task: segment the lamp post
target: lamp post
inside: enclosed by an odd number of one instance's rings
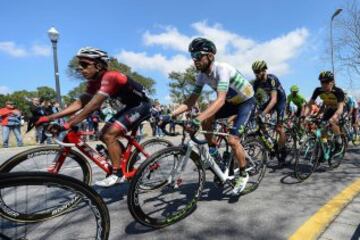
[[[61,99],[60,86],[58,68],[57,47],[57,43],[59,38],[59,32],[53,27],[52,27],[48,30],[48,34],[52,44],[53,52],[54,67],[55,77],[56,88],[57,100],[61,107],[63,107]]]
[[[333,38],[333,30],[332,32],[333,21],[336,16],[339,15],[342,10],[343,9],[337,9],[333,14],[331,18],[330,25],[330,36],[331,52],[331,59],[332,67],[332,71],[335,77],[334,62],[334,55]]]

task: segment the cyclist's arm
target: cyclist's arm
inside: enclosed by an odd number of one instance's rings
[[[108,96],[105,96],[107,95],[97,93],[84,107],[82,111],[78,114],[76,115],[68,121],[69,126],[73,126],[79,123],[85,119],[89,114],[98,109],[100,109],[101,106]]]
[[[192,93],[186,100],[185,100],[183,104],[182,104],[177,108],[173,111],[172,116],[176,117],[177,116],[185,112],[190,109],[191,109],[191,107],[195,105],[196,102],[200,95]]]
[[[227,92],[222,91],[218,91],[217,94],[217,99],[203,112],[196,118],[200,121],[201,121],[205,120],[212,116],[224,105],[226,97]]]
[[[338,118],[342,115],[344,107],[344,102],[339,102],[337,105],[337,109],[335,113],[333,115],[330,120],[332,119],[337,120],[335,119],[340,119]]]
[[[276,105],[277,101],[277,91],[271,91],[271,98],[269,103],[263,112],[264,114],[268,114],[273,108]]]

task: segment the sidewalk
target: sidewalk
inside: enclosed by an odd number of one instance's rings
[[[326,229],[322,234],[319,239],[320,240],[360,240],[360,194],[358,194],[341,212],[334,220]]]

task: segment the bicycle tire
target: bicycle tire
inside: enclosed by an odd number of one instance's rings
[[[131,214],[135,220],[143,225],[155,228],[160,228],[165,227],[179,221],[187,216],[195,210],[196,204],[200,197],[205,181],[205,172],[201,164],[199,156],[193,151],[191,153],[182,176],[191,177],[195,178],[194,182],[186,179],[186,183],[182,178],[178,178],[173,182],[164,181],[164,179],[168,179],[174,169],[173,165],[168,169],[163,165],[170,161],[167,157],[174,156],[174,162],[179,163],[179,159],[185,155],[186,150],[182,145],[161,150],[150,157],[141,165],[133,180],[131,181],[128,193],[127,203]],[[187,191],[186,200],[168,200],[165,191],[169,190],[176,195],[181,195]],[[143,190],[144,180],[150,182],[159,179],[161,184],[156,184],[157,187],[152,190]],[[151,205],[152,201],[156,201],[161,198],[160,204],[156,202],[154,207],[150,206],[149,211],[147,211],[148,205]],[[184,202],[186,206],[177,208],[177,204]],[[158,215],[158,211],[174,210],[169,213],[165,212]],[[161,175],[163,170],[167,170],[163,176],[157,177],[157,172]],[[149,199],[144,200],[146,194],[151,195]],[[164,163],[160,162],[162,159],[166,159]],[[160,193],[164,195],[153,196]],[[154,166],[159,166],[155,170]],[[178,180],[181,180],[178,186]],[[171,202],[167,205],[167,201]],[[160,210],[154,209],[159,208]]]
[[[153,149],[149,149],[154,147],[152,146],[157,145],[161,148],[154,151],[157,151],[164,148],[172,147],[173,145],[169,140],[157,138],[153,138],[145,141],[141,144],[145,151],[151,155],[154,153]],[[132,153],[127,164],[126,168],[129,173],[131,171],[135,168],[133,167],[138,168],[141,164],[143,162],[147,159],[146,158],[136,147],[135,149]]]
[[[266,173],[268,157],[268,152],[263,143],[258,139],[254,137],[250,137],[243,141],[242,145],[246,153],[245,157],[247,162],[246,169],[249,175],[249,179],[245,189],[241,192],[241,196],[247,194],[256,190]],[[239,167],[238,162],[233,155],[232,162],[232,169],[230,169],[230,173],[231,172],[239,173]],[[255,148],[259,148],[256,152]]]
[[[17,169],[17,171],[47,171],[47,167],[51,164],[54,159],[51,157],[50,159],[46,159],[47,161],[45,165],[40,168],[39,162],[41,160],[37,160],[35,164],[30,167],[32,168],[25,168],[26,166],[18,166],[26,161],[28,162],[31,159],[39,156],[43,156],[53,154],[53,153],[58,154],[58,152],[62,150],[62,148],[58,146],[43,146],[34,148],[21,152],[10,158],[0,165],[0,172],[9,172],[13,171],[18,167],[23,169]],[[63,163],[68,163],[70,159],[74,161],[81,169],[82,175],[79,180],[89,185],[91,184],[92,178],[92,169],[90,165],[84,156],[83,156],[78,152],[71,149],[67,157]],[[67,167],[63,165],[59,171],[64,171],[66,167],[69,170],[74,169],[74,166],[67,166]],[[79,174],[70,173],[66,174],[65,172],[61,172],[61,174],[75,176],[79,176]],[[39,167],[39,169],[35,169],[34,166]]]
[[[109,238],[110,224],[110,219],[108,210],[106,205],[102,199],[94,190],[84,183],[71,177],[59,174],[55,175],[44,172],[13,172],[11,173],[0,173],[0,191],[9,195],[17,197],[14,204],[18,201],[23,202],[24,195],[26,198],[25,203],[34,202],[38,205],[48,205],[43,202],[35,202],[40,199],[36,196],[44,196],[40,194],[36,194],[39,188],[52,189],[54,195],[51,201],[60,201],[63,192],[64,193],[78,196],[81,203],[86,203],[77,209],[68,209],[67,214],[76,216],[76,219],[69,219],[77,223],[78,219],[80,213],[92,214],[93,220],[89,217],[85,218],[87,224],[90,220],[95,222],[96,229],[86,229],[83,234],[93,234],[94,239],[105,240]],[[38,218],[39,214],[35,214],[34,217],[37,221],[32,223],[48,225],[50,222],[55,220],[49,220],[59,216],[56,214],[50,216]],[[62,220],[66,217],[62,215],[61,219],[56,219],[56,228],[59,228],[58,223],[59,221],[63,222],[67,232],[69,229],[68,222]],[[73,226],[76,235],[80,235],[81,228]],[[55,231],[53,228],[50,235],[56,239],[53,235]],[[63,232],[56,233],[63,237],[65,236]],[[42,234],[42,232],[37,225],[36,230]],[[9,220],[17,222],[18,218],[14,218]],[[32,231],[28,232],[26,230],[25,234],[34,234]],[[15,191],[21,190],[21,196]],[[57,208],[53,208],[53,212],[56,212]],[[45,235],[46,239],[50,239],[48,235]],[[25,226],[22,222],[20,226],[21,227]],[[7,233],[2,230],[3,235]],[[23,193],[26,187],[26,194]],[[3,211],[0,211],[0,215],[2,215]],[[31,212],[36,210],[30,209]],[[48,220],[44,224],[44,220]],[[4,216],[7,217],[8,213]],[[22,237],[21,239],[26,239]]]
[[[294,175],[299,181],[303,181],[310,177],[313,172],[314,172],[318,165],[319,159],[321,156],[321,147],[316,138],[311,137],[306,140],[296,153],[295,158],[294,171]],[[305,165],[308,164],[308,166]]]
[[[328,164],[331,169],[335,169],[335,168],[339,167],[344,157],[346,152],[347,144],[345,143],[346,139],[347,138],[343,135],[341,136],[342,140],[342,151],[340,153],[336,154],[333,156],[328,160]]]
[[[42,152],[45,156],[48,152],[49,154],[54,153],[58,154],[61,148],[56,146],[45,146],[43,147],[33,148],[18,154],[13,157],[9,159],[0,166],[0,172],[6,173],[12,172],[25,171],[30,172],[34,171],[47,172],[48,162],[42,167],[40,167],[40,161],[34,161],[36,164],[31,166],[38,166],[39,168],[32,167],[28,167],[26,164],[34,157],[43,156]],[[78,172],[81,172],[74,168],[81,168],[82,177],[79,177],[81,181],[88,185],[90,185],[92,177],[92,171],[90,166],[86,159],[77,152],[72,150],[71,149],[67,157],[63,163],[69,164],[70,159],[73,160],[69,165],[65,166],[63,165],[60,169],[60,173],[68,173],[65,175],[74,176],[79,176]],[[43,213],[37,217],[34,218],[33,216],[24,214],[18,214],[16,221],[29,222],[38,221],[38,219],[43,218],[47,219],[48,217],[53,215],[50,211],[47,214]],[[57,215],[60,215],[67,211],[68,208],[75,206],[78,202],[73,199],[69,199],[71,200],[64,202],[62,210],[57,212]],[[11,219],[11,216],[6,216],[6,212],[3,212],[3,216]],[[0,201],[5,202],[0,193]],[[52,162],[54,159],[48,159]],[[13,212],[17,212],[13,208]]]

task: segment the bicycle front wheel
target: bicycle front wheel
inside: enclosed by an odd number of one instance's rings
[[[15,223],[0,217],[0,232],[5,239],[100,239],[108,239],[110,228],[110,218],[106,205],[100,196],[92,189],[85,184],[73,178],[63,175],[57,175],[41,172],[0,173],[0,190],[2,197],[6,202],[0,202],[1,208],[0,215],[7,211],[6,216],[13,214],[29,216],[33,216],[35,221],[42,214],[41,221],[29,223],[21,223],[17,222],[18,217],[14,217]],[[62,210],[64,202],[76,198],[78,202],[77,205],[68,210],[65,214],[58,216],[57,212]],[[48,215],[49,211],[53,213],[51,216]],[[16,212],[12,211],[16,208]]]
[[[8,160],[0,166],[0,172],[17,172],[21,171],[32,172],[47,172],[53,161],[61,155],[63,150],[59,147],[49,146],[34,148],[18,154]],[[54,212],[50,209],[46,212],[45,210],[38,214],[33,213],[29,215],[25,213],[19,213],[16,208],[12,209],[0,192],[0,201],[4,204],[0,204],[0,210],[2,213],[3,217],[17,221],[24,222],[33,222],[54,217],[54,215],[60,215],[78,203],[78,198],[75,197],[62,202],[63,207]],[[90,184],[92,175],[91,172],[91,168],[86,159],[77,152],[76,151],[70,150],[64,161],[64,162],[60,169],[59,173],[74,177],[88,185]],[[4,206],[8,205],[6,212]]]
[[[321,153],[321,148],[320,144],[316,142],[316,138],[308,138],[299,149],[296,153],[295,155],[294,174],[297,179],[301,181],[303,181],[309,177],[314,172],[318,165],[318,163]]]
[[[131,213],[135,220],[144,225],[156,228],[164,227],[172,224],[184,218],[188,215],[196,208],[196,204],[202,191],[205,180],[205,172],[201,165],[199,157],[194,151],[186,159],[186,148],[181,147],[172,147],[159,151],[146,160],[140,167],[130,185],[128,193],[128,206]]]

